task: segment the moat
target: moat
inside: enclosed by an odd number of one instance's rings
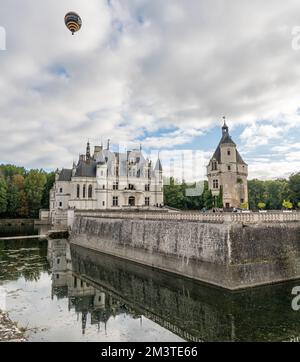
[[[251,289],[234,293],[207,286],[194,281],[134,264],[69,244],[66,240],[34,240],[0,241],[0,285],[1,305],[5,307],[11,319],[27,330],[26,335],[29,341],[222,341],[298,341],[300,334],[300,314],[292,309],[291,305],[293,297],[291,291],[300,281]]]

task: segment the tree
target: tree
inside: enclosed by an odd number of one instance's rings
[[[208,190],[208,189],[204,191],[204,205],[206,209],[210,209],[213,208],[214,204],[214,201],[213,196],[211,190]]]
[[[290,193],[289,198],[292,203],[297,204],[300,200],[300,172],[298,173],[292,174],[289,178],[288,185],[289,191]]]
[[[289,200],[284,200],[282,204],[282,206],[286,209],[292,209],[293,205]]]
[[[42,208],[47,209],[49,208],[49,195],[50,191],[54,184],[55,180],[55,174],[56,173],[52,172],[46,175],[46,183],[43,191],[42,202]]]
[[[165,185],[164,188],[164,204],[169,206],[172,207],[182,209],[183,207],[183,202],[184,196],[182,190],[179,185],[176,184],[174,178],[170,178],[170,182],[169,185]]]
[[[245,210],[249,209],[249,204],[246,202],[241,204],[241,209]]]
[[[12,177],[12,184],[16,187],[18,191],[20,191],[24,189],[24,180],[25,182],[24,176],[20,175],[21,174],[17,174]]]
[[[21,217],[26,218],[29,216],[29,210],[27,196],[24,190],[21,190],[18,196],[18,207],[16,213],[17,211],[17,216]]]
[[[0,178],[0,214],[5,214],[7,210],[7,185],[5,180],[1,175]]]
[[[264,181],[263,181],[255,179],[253,180],[248,181],[249,201],[249,205],[251,209],[257,209],[259,203],[263,201],[261,200],[264,200],[264,196],[265,188]]]
[[[217,196],[216,201],[216,207],[219,208],[223,208],[223,189],[221,185],[219,195]]]
[[[18,191],[17,187],[11,183],[8,187],[7,198],[7,215],[10,217],[16,217],[17,215],[18,201],[19,203]]]
[[[265,209],[266,205],[264,202],[259,202],[257,205],[260,210],[261,210]]]
[[[0,173],[5,179],[10,178],[11,178],[15,175],[19,174],[20,175],[25,176],[26,172],[26,171],[24,167],[20,167],[13,165],[0,165]]]
[[[300,200],[297,204],[298,208],[300,208]]]
[[[46,183],[46,178],[45,173],[37,170],[31,170],[25,180],[24,187],[26,194],[28,202],[29,212],[29,216],[34,217],[38,216],[38,212],[42,207],[42,200],[44,187]]]

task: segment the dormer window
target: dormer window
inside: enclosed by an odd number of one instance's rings
[[[218,170],[217,169],[217,163],[218,162],[214,161],[212,163],[212,171]]]
[[[231,154],[231,152],[229,148],[227,151],[227,155],[230,156]]]

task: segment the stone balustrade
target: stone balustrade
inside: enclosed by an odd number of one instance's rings
[[[146,212],[115,212],[91,210],[92,211],[80,210],[75,210],[75,216],[79,216],[97,218],[128,219],[153,220],[163,220],[186,221],[210,223],[234,223],[245,224],[268,223],[278,223],[295,222],[300,221],[300,212],[293,211],[291,212],[276,211],[263,213],[256,212],[242,213],[213,213],[209,212],[205,213],[195,212],[179,212],[175,213],[161,212],[157,213],[153,212],[152,213]]]

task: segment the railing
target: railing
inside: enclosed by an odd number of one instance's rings
[[[289,213],[279,212],[257,213],[258,212],[244,213],[202,213],[182,212],[174,213],[160,212],[156,213],[142,212],[125,212],[93,211],[75,210],[75,216],[90,217],[94,218],[131,219],[154,220],[188,221],[194,222],[217,223],[240,223],[247,224],[266,223],[295,222],[300,221],[300,212],[293,212]]]

